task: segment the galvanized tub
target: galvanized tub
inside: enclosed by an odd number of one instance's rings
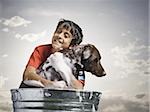
[[[100,92],[91,91],[87,91],[69,90],[63,90],[53,89],[27,88],[22,88],[20,89],[12,89],[11,92],[12,97],[13,105],[14,112],[96,112],[98,109],[99,102],[101,94]]]

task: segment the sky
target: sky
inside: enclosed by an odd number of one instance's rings
[[[0,100],[0,111],[7,112],[12,111],[12,103],[10,97],[10,89],[18,88],[21,81],[24,70],[30,56],[36,46],[51,43],[51,38],[58,22],[62,18],[74,21],[76,23],[82,28],[84,36],[82,44],[87,44],[89,43],[95,45],[98,49],[102,57],[101,62],[107,74],[105,77],[97,77],[86,71],[86,82],[84,90],[97,91],[102,92],[102,94],[100,106],[101,112],[149,112],[149,76],[150,72],[149,67],[150,63],[149,54],[149,40],[148,31],[149,23],[148,18],[149,4],[149,0],[0,0],[0,99],[6,99],[4,100]]]

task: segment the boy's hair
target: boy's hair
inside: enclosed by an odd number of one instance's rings
[[[70,45],[79,45],[82,41],[83,37],[82,30],[77,24],[72,21],[63,19],[61,19],[58,23],[57,28],[56,26],[56,31],[58,29],[60,25],[65,24],[63,27],[67,28],[65,29],[71,28],[71,30],[70,31],[73,36],[73,38]]]

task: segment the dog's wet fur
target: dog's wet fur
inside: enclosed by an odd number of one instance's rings
[[[78,79],[78,75],[80,71],[85,71],[89,72],[98,77],[101,77],[106,75],[106,74],[101,64],[100,59],[101,61],[101,56],[98,50],[94,45],[90,44],[85,44],[87,45],[80,45],[72,47],[68,49],[65,49],[59,52],[55,52],[55,53],[50,55],[45,62],[41,65],[37,71],[37,73],[46,79],[53,81],[57,81],[59,82],[54,82],[53,85],[49,85],[48,88],[72,88],[71,84],[71,80],[74,78]],[[42,82],[31,80],[24,80],[23,83],[30,86],[43,87],[45,86],[41,83]]]
[[[67,68],[69,72],[71,71],[73,73],[68,73],[69,74],[74,75],[76,79],[78,77],[79,71],[84,70],[91,73],[96,76],[99,77],[105,76],[106,74],[101,64],[100,59],[101,61],[101,56],[98,50],[94,45],[90,44],[85,44],[87,45],[81,45],[75,46],[70,49],[65,49],[59,52],[59,53],[57,52],[49,56],[46,61],[40,68],[37,72],[43,76],[45,78],[53,81],[58,80],[56,81],[65,80],[68,84],[70,80],[69,78],[68,81],[66,77],[65,66],[71,67],[70,68],[70,71],[68,68]],[[62,66],[58,68],[52,65],[53,62],[58,64],[61,63],[60,66]],[[61,61],[64,60],[60,57],[62,56],[67,61],[59,62],[59,59],[57,58],[61,58]],[[66,64],[67,65],[63,65],[61,64],[65,62]],[[53,56],[53,60],[52,58]],[[59,70],[60,69],[62,70]]]

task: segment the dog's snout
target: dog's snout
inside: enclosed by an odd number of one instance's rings
[[[97,71],[97,73],[92,73],[98,77],[102,77],[106,75],[106,72],[104,70],[103,72]]]
[[[103,74],[104,77],[106,74],[106,72],[104,70],[102,74]]]

